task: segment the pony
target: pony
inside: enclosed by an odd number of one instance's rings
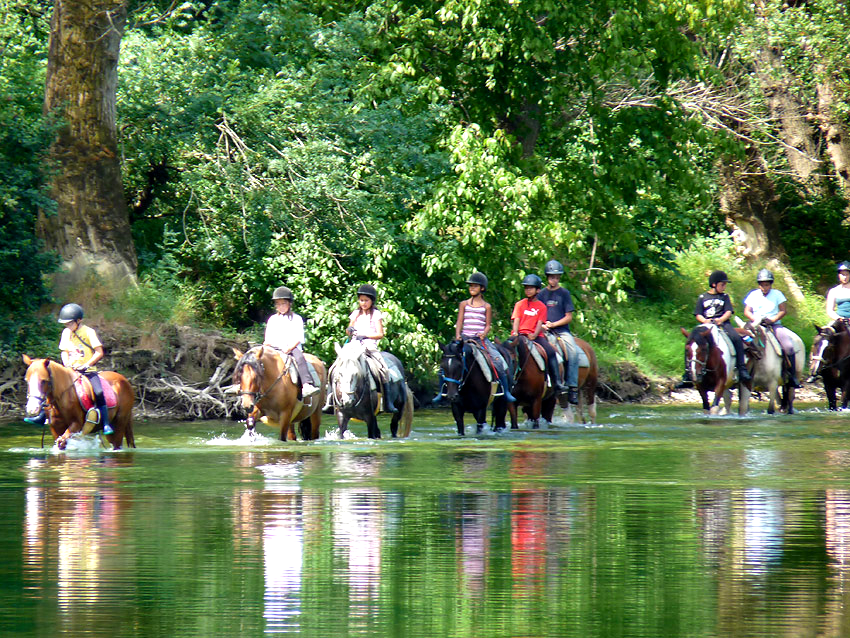
[[[329,400],[335,411],[338,427],[338,435],[341,439],[347,429],[349,420],[353,418],[363,421],[367,424],[367,434],[369,438],[382,438],[376,416],[382,405],[378,387],[372,387],[372,381],[365,348],[359,340],[353,340],[342,346],[335,344],[337,358],[329,370]],[[409,436],[413,417],[413,396],[404,379],[404,369],[398,358],[388,352],[380,352],[389,368],[394,368],[401,378],[396,381],[391,381],[388,385],[394,396],[390,396],[390,402],[399,410],[392,415],[390,429],[392,438]],[[402,426],[399,432],[399,421]]]
[[[256,420],[260,419],[270,425],[275,424],[279,429],[281,441],[293,441],[297,439],[294,423],[299,423],[302,440],[318,439],[321,421],[321,402],[325,392],[327,377],[324,364],[315,356],[305,353],[305,358],[314,368],[319,377],[320,392],[305,400],[300,395],[300,385],[293,381],[287,362],[278,350],[265,346],[257,346],[244,353],[234,348],[234,357],[238,361],[233,374],[233,384],[239,386],[242,407],[248,414],[246,429],[253,434]]]
[[[69,437],[79,432],[88,433],[85,418],[85,412],[78,398],[74,383],[81,376],[79,372],[49,359],[33,359],[24,354],[22,358],[27,367],[25,378],[27,389],[26,415],[34,416],[44,410],[47,414],[52,435],[59,449],[65,449]],[[109,420],[114,432],[105,437],[115,450],[120,449],[124,440],[129,447],[135,447],[132,425],[132,410],[135,400],[133,388],[124,376],[116,372],[107,371],[100,373],[102,379],[110,385],[117,399],[117,405],[109,410]]]
[[[556,402],[562,409],[564,418],[569,425],[575,422],[575,411],[583,424],[587,422],[584,416],[584,408],[587,407],[588,418],[591,423],[596,423],[597,412],[596,407],[596,391],[598,383],[598,365],[594,349],[587,342],[574,336],[576,344],[588,357],[589,367],[579,367],[579,402],[574,412],[573,406],[568,402],[565,394],[556,396],[550,388],[544,397],[542,405],[542,416],[551,423],[553,418]]]
[[[793,404],[795,396],[795,390],[783,376],[783,357],[781,348],[774,337],[768,337],[766,329],[760,325],[752,326],[752,336],[759,339],[764,346],[762,356],[756,359],[751,382],[741,383],[739,391],[739,411],[745,415],[749,410],[750,397],[753,390],[767,391],[769,398],[767,414],[775,414],[777,400],[779,396],[779,410],[789,414],[793,414]],[[805,347],[799,336],[792,332],[796,355],[795,359],[797,377],[801,378],[804,363]]]
[[[468,411],[476,419],[476,430],[480,435],[485,424],[487,407],[492,401],[493,431],[503,430],[506,426],[505,420],[506,414],[510,410],[512,429],[516,422],[516,407],[514,403],[507,402],[504,396],[494,396],[492,382],[487,379],[472,350],[476,345],[470,340],[456,340],[440,346],[443,353],[440,364],[440,375],[445,388],[445,395],[450,404],[459,436],[465,435],[464,416]],[[513,376],[513,361],[507,349],[500,344],[495,344],[496,349],[502,354],[508,365],[508,376]]]
[[[534,429],[539,428],[539,420],[542,414],[543,400],[547,392],[546,377],[546,353],[525,335],[520,335],[508,339],[504,344],[516,359],[516,369],[512,392],[517,399],[516,404],[522,406]],[[543,371],[531,353],[531,348],[536,348],[543,360]],[[511,429],[517,429],[516,423],[512,422]]]
[[[829,410],[833,411],[837,410],[836,390],[841,389],[841,409],[846,409],[850,398],[850,333],[846,328],[837,330],[834,326],[815,327],[817,332],[812,344],[810,364],[810,380],[820,375],[823,380]]]
[[[715,334],[720,330],[715,326],[700,325],[694,328],[690,333],[682,327],[681,332],[686,337],[685,358],[702,400],[704,410],[711,414],[728,414],[731,404],[731,388],[734,384],[734,355],[730,350],[731,346],[721,346],[717,343]],[[708,403],[708,391],[714,392],[713,403]],[[739,414],[743,415],[742,407],[739,401]],[[720,407],[721,397],[725,406]]]

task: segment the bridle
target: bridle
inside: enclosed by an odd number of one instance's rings
[[[471,373],[471,368],[467,365],[466,350],[462,345],[460,353],[456,354],[454,353],[450,354],[446,353],[443,358],[446,360],[452,360],[459,359],[461,362],[461,372],[459,379],[448,377],[443,372],[444,368],[442,363],[440,367],[440,388],[446,383],[455,383],[458,387],[458,392],[462,388]]]
[[[263,398],[265,398],[276,384],[281,381],[287,370],[286,366],[282,364],[281,372],[275,380],[264,390],[243,390],[241,387],[236,396],[248,395],[253,397],[253,407],[256,407]],[[255,371],[255,377],[258,381],[258,385],[261,383],[264,372],[264,367],[261,361],[252,353],[251,354],[257,362],[257,368]],[[249,366],[253,369],[255,366]],[[244,368],[242,372],[244,373]]]

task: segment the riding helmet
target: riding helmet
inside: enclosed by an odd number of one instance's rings
[[[273,300],[277,300],[279,299],[293,301],[293,295],[291,291],[288,287],[284,286],[280,286],[274,290],[272,297]]]
[[[531,286],[533,287],[542,288],[542,280],[538,275],[534,274],[528,274],[523,278],[522,283],[523,287]]]
[[[554,275],[564,275],[564,268],[562,264],[558,261],[553,259],[547,262],[544,269],[545,276]]]
[[[709,279],[709,287],[715,286],[715,284],[723,282],[728,282],[729,280],[727,275],[724,271],[716,270],[711,273]]]
[[[79,305],[75,303],[70,303],[63,306],[60,311],[58,317],[58,322],[63,324],[84,319],[83,318],[84,314],[83,308]]]
[[[844,261],[843,261],[838,264],[837,269],[839,272],[843,270],[846,271],[850,271],[850,262]]]
[[[466,281],[466,284],[476,284],[482,287],[483,290],[486,290],[488,283],[488,279],[483,273],[475,272],[470,275]]]
[[[375,287],[371,285],[367,284],[363,284],[358,288],[357,292],[357,296],[364,295],[371,298],[373,302],[376,302],[377,296],[377,292]]]
[[[757,282],[774,282],[774,275],[770,270],[762,268],[757,274]]]

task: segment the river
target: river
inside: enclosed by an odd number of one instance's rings
[[[850,418],[805,405],[796,417],[704,417],[696,406],[600,406],[600,424],[458,437],[447,410],[417,412],[410,439],[373,441],[363,438],[283,444],[269,435],[249,443],[236,422],[136,422],[136,451],[98,452],[90,439],[65,454],[40,447],[40,430],[19,422],[0,424],[0,635],[180,638],[297,634],[303,636],[507,637],[848,636],[850,629]],[[365,438],[365,426],[353,423],[354,433]]]

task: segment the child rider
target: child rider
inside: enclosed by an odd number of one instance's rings
[[[292,312],[293,294],[289,288],[282,286],[275,289],[272,296],[276,313],[268,319],[265,332],[263,345],[272,347],[293,357],[302,385],[302,398],[308,398],[320,391],[311,382],[313,378],[301,347],[305,340],[304,323],[302,317]]]

